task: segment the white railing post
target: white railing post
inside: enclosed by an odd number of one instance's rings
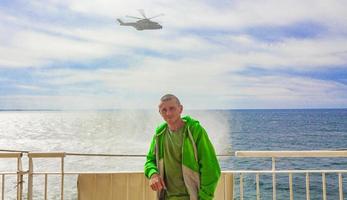
[[[61,200],[64,200],[64,157],[65,155],[61,157]]]
[[[2,193],[1,191],[2,196],[2,200],[4,200],[5,193],[4,188],[5,190],[5,174],[2,174],[2,188],[1,186],[2,190]]]
[[[309,174],[310,173],[306,172],[306,200],[310,200],[310,181]]]
[[[322,173],[322,188],[323,192],[322,190],[323,195],[322,193],[323,199],[323,200],[327,200],[326,193],[326,177],[325,173]]]
[[[344,199],[343,194],[343,190],[342,177],[342,173],[338,173],[338,177],[339,187],[339,196],[340,200],[343,200]]]
[[[273,200],[276,200],[276,174],[275,172],[276,170],[275,157],[272,157],[272,168],[273,174],[272,172],[273,186]]]
[[[17,158],[17,200],[21,200],[22,198],[23,182],[23,178],[22,161],[22,154],[19,155],[21,156]]]
[[[243,186],[243,173],[240,173],[240,200],[243,200],[243,195],[244,197],[243,191],[244,193]]]
[[[28,200],[32,200],[33,194],[33,161],[32,157],[28,155],[29,159],[29,163],[28,176],[28,189],[27,198]]]
[[[290,196],[290,200],[291,200],[295,199],[293,197],[293,177],[292,173],[289,173],[289,186]]]
[[[259,173],[257,173],[256,176],[256,196],[257,200],[260,200],[260,190],[259,181],[260,177],[259,179]]]
[[[48,174],[45,174],[45,180],[44,195],[44,199],[47,200],[47,196],[48,186]]]

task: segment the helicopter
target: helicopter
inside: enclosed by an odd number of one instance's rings
[[[151,19],[158,17],[163,15],[164,14],[160,14],[149,18],[147,16],[146,18],[145,12],[142,10],[138,10],[142,16],[144,18],[129,16],[127,16],[125,17],[137,19],[139,20],[135,22],[124,22],[120,19],[118,18],[117,20],[120,24],[122,26],[132,26],[137,30],[141,31],[143,30],[147,30],[162,29],[162,25],[161,25],[157,22],[151,21]]]

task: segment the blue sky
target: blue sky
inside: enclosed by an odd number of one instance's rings
[[[155,108],[160,97],[167,92],[177,94],[187,109],[242,109],[265,108],[347,108],[347,13],[347,2],[338,0],[277,1],[273,0],[252,1],[248,0],[232,1],[217,1],[149,0],[145,1],[77,0],[66,1],[62,0],[28,1],[0,1],[0,109],[84,109]],[[162,13],[166,15],[154,19],[163,25],[163,30],[137,31],[131,27],[119,26],[115,18],[120,18],[124,21],[134,21],[125,15],[140,16],[137,9],[144,9],[149,17]]]

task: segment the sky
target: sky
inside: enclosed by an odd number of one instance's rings
[[[256,109],[309,108],[347,108],[347,1],[343,0],[219,0],[130,0],[124,1],[96,0],[1,0],[0,8],[0,109],[148,109],[157,108],[159,98],[166,93],[172,93],[178,96],[186,109]],[[126,22],[134,22],[127,15],[141,17],[138,9],[143,9],[148,17],[160,14],[164,15],[153,19],[162,25],[164,29],[139,31],[130,26],[120,26],[116,19],[119,18]]]

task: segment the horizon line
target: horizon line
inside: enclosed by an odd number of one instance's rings
[[[219,111],[238,110],[343,110],[347,109],[347,107],[345,108],[327,108],[321,107],[323,108],[217,108],[197,109],[184,109],[187,110],[195,111],[193,110],[201,111],[205,110],[206,111],[216,111],[221,110]],[[29,111],[111,111],[130,110],[153,110],[149,108],[113,108],[111,109],[0,109],[0,112],[13,111],[24,111],[22,112]]]

